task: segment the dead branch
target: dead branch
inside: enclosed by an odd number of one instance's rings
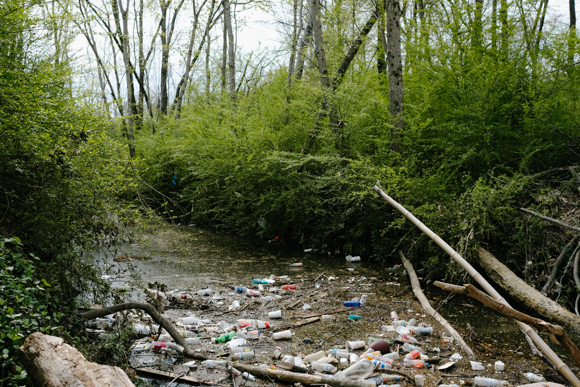
[[[405,257],[403,253],[399,250],[400,257],[406,270],[407,270],[414,294],[420,302],[426,314],[430,315],[432,317],[443,326],[443,327],[460,345],[470,358],[474,358],[476,357],[474,353],[471,349],[465,342],[456,330],[432,307],[422,291],[418,278],[412,264]]]
[[[573,226],[555,219],[537,213],[531,210],[524,208],[520,208],[520,211],[524,212],[548,221],[566,228],[576,231],[580,231],[580,228],[576,226]]]
[[[556,277],[559,268],[561,264],[564,260],[567,252],[570,247],[578,238],[576,235],[572,240],[565,245],[560,254],[553,265],[551,273],[541,291],[544,295],[546,294]]]

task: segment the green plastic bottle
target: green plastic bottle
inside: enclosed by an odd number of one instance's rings
[[[228,333],[223,335],[222,335],[214,340],[214,343],[224,343],[229,341],[236,336],[236,331],[232,331]]]

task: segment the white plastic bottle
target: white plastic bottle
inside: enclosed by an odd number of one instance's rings
[[[400,358],[400,356],[398,352],[392,352],[390,353],[385,355],[384,354],[382,358],[388,358],[394,360],[396,360]]]
[[[291,339],[292,337],[292,333],[290,330],[286,330],[286,331],[277,332],[272,335],[272,336],[274,340]]]
[[[474,385],[479,386],[491,387],[500,386],[506,386],[510,384],[507,381],[490,378],[480,377],[475,377],[474,380]]]
[[[322,358],[315,361],[317,363],[325,364],[338,363],[337,359],[333,358],[335,357],[328,356],[326,356]]]
[[[529,381],[536,383],[546,382],[546,380],[543,376],[529,372],[528,373],[524,373],[524,377]]]
[[[248,352],[243,352],[237,353],[232,355],[233,358],[239,360],[244,360],[253,358],[255,355],[256,354],[252,351]]]
[[[337,371],[337,369],[336,367],[329,364],[327,364],[315,362],[316,363],[312,363],[312,369],[319,372],[328,372],[333,373]]]
[[[327,354],[323,351],[318,351],[320,352],[313,353],[306,356],[303,360],[307,363],[313,362],[325,357],[326,355]]]
[[[209,288],[205,289],[204,289],[197,292],[198,295],[201,296],[205,296],[210,295],[212,290]]]
[[[338,359],[344,358],[348,358],[349,357],[349,353],[348,350],[344,349],[332,349],[327,351],[326,350],[326,354],[331,355]]]
[[[364,379],[371,375],[374,369],[374,365],[367,359],[361,359],[343,371],[344,378],[352,380],[359,380]]]

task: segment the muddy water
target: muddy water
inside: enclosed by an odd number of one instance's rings
[[[232,324],[239,318],[267,319],[267,311],[282,309],[283,319],[272,321],[273,329],[298,321],[297,317],[342,309],[342,301],[359,298],[362,293],[369,294],[367,306],[336,314],[334,320],[325,320],[293,329],[294,336],[291,341],[275,342],[266,337],[252,344],[257,356],[250,364],[272,363],[270,356],[276,346],[281,347],[284,354],[308,354],[322,349],[343,348],[346,340],[366,340],[370,337],[396,338],[395,332],[383,332],[380,327],[389,323],[389,311],[396,310],[402,319],[415,319],[433,324],[437,333],[422,340],[430,355],[440,355],[444,364],[452,353],[461,352],[457,345],[443,344],[438,324],[427,317],[422,317],[422,308],[414,298],[407,277],[367,262],[351,263],[340,257],[319,252],[311,254],[284,246],[283,242],[253,243],[235,237],[216,234],[204,229],[163,225],[156,225],[136,243],[120,245],[114,250],[102,250],[94,255],[95,263],[106,269],[108,274],[116,275],[113,286],[128,286],[132,299],[144,299],[143,293],[136,289],[154,281],[165,284],[170,288],[193,293],[208,287],[221,292],[224,305],[209,304],[203,297],[189,309],[167,310],[167,316],[174,319],[185,316],[188,311],[200,318],[207,318],[216,323],[222,320]],[[514,323],[465,296],[456,295],[448,300],[448,294],[423,281],[422,286],[433,305],[459,332],[464,338],[471,337],[469,344],[486,367],[486,371],[473,372],[466,358],[446,373],[402,369],[412,375],[416,372],[426,373],[426,386],[442,383],[470,383],[474,375],[509,380],[512,384],[523,383],[522,372],[541,372],[548,380],[562,382],[543,362],[532,356],[529,347]],[[257,288],[250,283],[254,277],[262,278],[271,275],[289,275],[300,291],[284,291],[282,300],[269,302],[266,306],[234,293],[231,287],[239,285]],[[133,358],[136,366],[148,366],[180,373],[179,359],[148,356]],[[219,372],[207,372],[200,366],[192,376],[216,381],[225,376]],[[207,343],[200,350],[211,356],[219,355],[224,349],[220,346]],[[235,313],[224,313],[232,299],[238,299],[245,309]],[[491,366],[497,359],[506,363],[506,372],[500,375],[495,374]],[[560,355],[567,364],[574,366],[557,344],[546,340]],[[298,300],[311,305],[309,310],[287,308]],[[143,257],[148,258],[118,262],[112,261],[115,256]],[[349,313],[359,315],[363,319],[356,321],[348,320]],[[304,267],[290,267],[295,262],[302,262]],[[319,290],[314,288],[314,282],[324,285]],[[333,276],[336,280],[328,281],[327,276]],[[199,304],[204,304],[205,309],[199,310]],[[467,331],[467,323],[473,328]]]

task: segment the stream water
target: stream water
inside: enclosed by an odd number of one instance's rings
[[[282,309],[284,318],[275,322],[281,325],[294,321],[296,317],[343,308],[341,302],[369,294],[367,306],[351,311],[363,318],[357,321],[347,320],[348,312],[337,314],[334,320],[324,320],[294,329],[294,340],[278,344],[259,341],[256,363],[272,362],[270,355],[275,346],[281,346],[285,353],[302,353],[306,355],[321,349],[344,348],[345,340],[365,340],[369,337],[391,337],[380,328],[389,323],[389,311],[396,310],[402,318],[416,317],[421,321],[432,323],[441,332],[439,325],[425,316],[421,318],[422,308],[414,297],[407,276],[392,272],[371,262],[350,263],[342,257],[319,253],[308,253],[286,246],[282,242],[262,243],[214,233],[205,229],[157,224],[136,243],[122,244],[113,249],[101,249],[93,255],[94,262],[116,278],[112,282],[113,287],[128,287],[130,298],[144,300],[144,294],[139,288],[153,282],[163,283],[170,288],[195,294],[199,290],[209,287],[220,290],[225,299],[223,305],[213,305],[207,310],[192,310],[197,317],[224,320],[231,323],[240,318],[263,318],[267,311]],[[528,345],[514,323],[466,296],[456,295],[452,297],[423,280],[423,290],[433,306],[464,338],[471,337],[466,324],[472,327],[472,340],[468,343],[486,367],[486,371],[477,374],[509,380],[514,384],[522,382],[521,372],[535,372],[543,374],[548,380],[563,382],[545,363],[532,355]],[[277,303],[272,302],[265,306],[257,305],[230,316],[223,313],[229,304],[228,298],[233,298],[232,287],[238,285],[251,286],[252,278],[264,278],[271,274],[290,276],[294,283],[308,291],[287,295]],[[439,348],[443,363],[459,347],[442,345],[440,334],[426,339],[425,348]],[[456,365],[454,374],[467,376],[475,374],[465,359]],[[547,336],[543,337],[574,371],[574,364],[558,345]],[[335,277],[335,281],[327,281],[323,275],[318,281],[328,291],[320,297],[314,290],[314,279],[322,274]],[[506,363],[506,373],[495,376],[491,366],[497,359]],[[434,385],[439,379],[448,384],[453,378],[439,375],[428,375],[426,386]],[[286,308],[297,299],[312,305],[309,310]],[[185,316],[186,310],[173,310],[166,312],[175,318]],[[469,383],[471,379],[459,376],[453,380],[456,384]],[[116,256],[136,257],[141,259],[114,261]],[[199,378],[212,378],[200,370]],[[289,266],[302,261],[303,267]],[[313,344],[304,344],[306,337]],[[393,259],[391,266],[400,262]],[[240,298],[242,305],[248,299]],[[576,336],[575,343],[580,344]]]

